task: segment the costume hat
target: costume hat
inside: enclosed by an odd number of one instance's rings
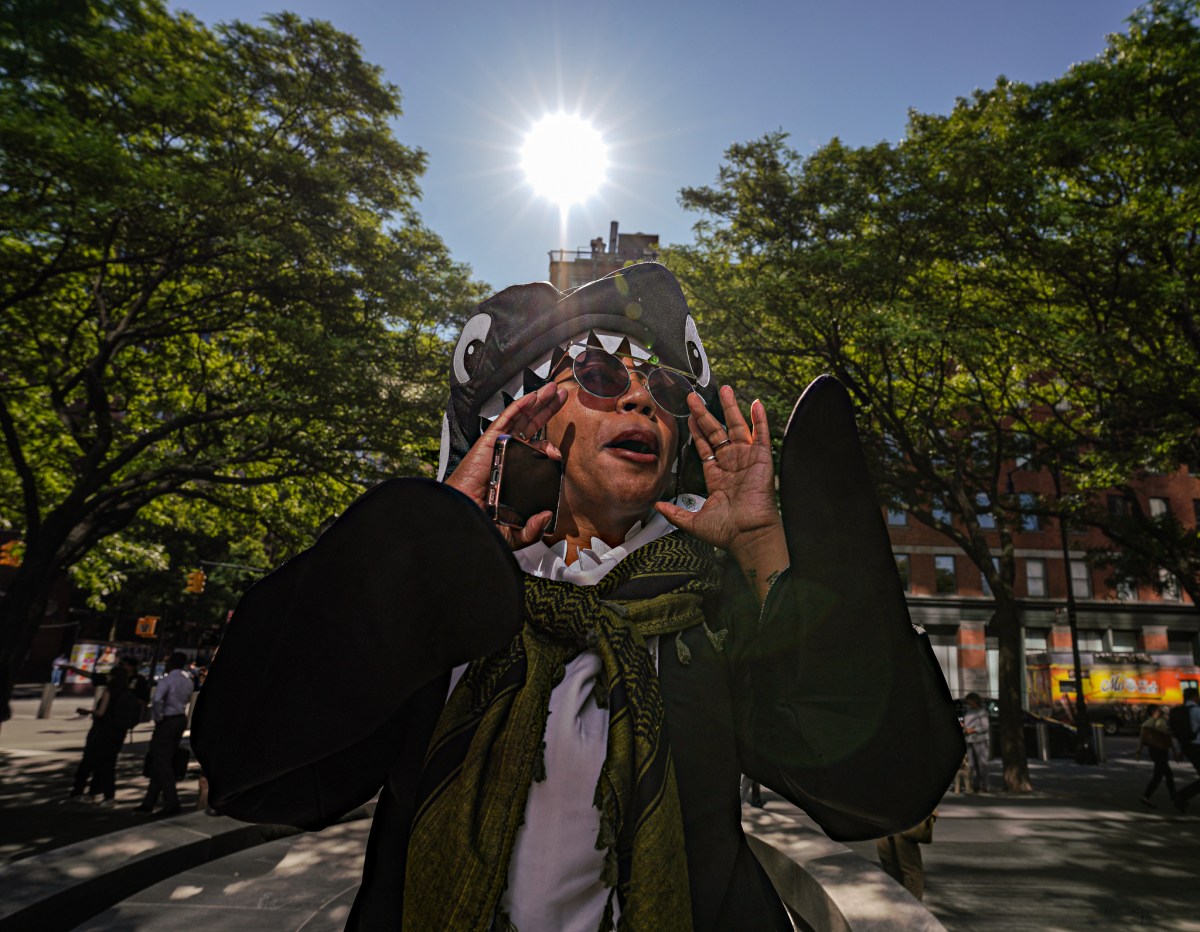
[[[464,326],[453,352],[450,380],[450,396],[443,424],[439,479],[449,475],[492,419],[516,398],[541,387],[569,349],[570,342],[582,339],[611,351],[658,363],[692,374],[703,400],[715,411],[716,390],[706,354],[679,284],[663,264],[639,263],[565,293],[546,282],[512,286],[481,303]]]

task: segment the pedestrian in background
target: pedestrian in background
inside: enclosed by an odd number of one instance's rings
[[[1162,707],[1155,707],[1142,723],[1136,757],[1140,761],[1143,747],[1147,748],[1154,765],[1154,771],[1141,797],[1141,802],[1149,808],[1157,808],[1151,800],[1152,796],[1160,782],[1165,781],[1170,800],[1174,802],[1176,795],[1174,780],[1169,765],[1169,757],[1173,742],[1166,719],[1166,710]]]
[[[90,801],[105,809],[115,806],[115,775],[117,758],[127,732],[139,720],[141,707],[131,692],[126,671],[119,666],[109,675],[107,688],[93,709],[78,708],[79,714],[92,715],[92,725],[86,738],[84,754],[76,770],[69,800],[83,802],[85,787]]]
[[[918,901],[923,900],[924,885],[923,859],[919,845],[931,843],[933,839],[933,826],[937,818],[937,809],[916,826],[898,834],[890,835],[876,840],[877,851],[882,869],[890,876],[905,887]]]
[[[187,723],[187,708],[194,686],[192,679],[183,671],[188,661],[184,653],[177,651],[171,655],[167,665],[167,674],[157,683],[152,704],[152,711],[155,727],[150,743],[150,782],[145,798],[135,811],[152,814],[161,792],[165,806],[158,814],[165,817],[181,813],[177,792],[174,759]]]
[[[131,655],[125,655],[120,658],[119,663],[125,671],[128,677],[130,691],[143,706],[149,705],[151,701],[151,693],[150,686],[145,676],[140,672],[138,659]]]
[[[52,663],[51,681],[53,685],[60,686],[63,682],[66,668],[69,666],[69,661],[65,654],[60,653]]]
[[[1183,691],[1184,705],[1183,709],[1187,714],[1184,733],[1176,735],[1181,745],[1180,749],[1183,755],[1200,775],[1200,689],[1191,687]],[[1176,795],[1174,801],[1177,809],[1182,813],[1186,811],[1188,801],[1200,791],[1200,778],[1180,790]]]
[[[966,740],[971,782],[974,792],[986,792],[988,788],[987,771],[987,764],[989,753],[990,726],[987,712],[979,695],[973,691],[964,698],[967,707],[962,724]]]

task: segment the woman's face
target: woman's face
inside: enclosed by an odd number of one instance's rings
[[[657,405],[639,374],[630,377],[630,386],[617,398],[598,398],[579,388],[568,369],[555,379],[567,390],[567,401],[546,426],[546,435],[563,453],[564,473],[561,510],[593,526],[604,527],[627,521],[629,525],[646,515],[670,483],[680,426],[677,419]],[[626,368],[633,369],[633,360],[625,359]]]

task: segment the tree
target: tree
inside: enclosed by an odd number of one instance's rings
[[[977,566],[993,592],[1000,664],[1001,733],[1006,785],[1012,790],[1028,787],[1020,725],[1020,643],[1012,539],[1025,507],[1014,490],[1014,472],[1049,473],[1064,493],[1044,496],[1034,507],[1060,521],[1089,521],[1116,541],[1126,571],[1165,568],[1182,579],[1196,601],[1200,546],[1194,526],[1139,510],[1130,482],[1143,472],[1196,461],[1200,374],[1196,318],[1196,219],[1200,190],[1200,33],[1198,0],[1156,0],[1132,15],[1129,33],[1111,37],[1106,52],[1055,80],[1031,86],[1005,80],[959,101],[948,116],[912,113],[903,142],[853,150],[834,140],[803,161],[780,132],[729,149],[715,185],[682,191],[682,204],[703,213],[693,245],[669,253],[734,378],[782,409],[813,374],[830,370],[848,385],[860,407],[868,453],[885,500],[953,539]],[[1114,487],[1134,500],[1117,521],[1103,504]],[[989,548],[983,520],[999,539],[998,555]]]
[[[1064,475],[1074,489],[1074,519],[1099,528],[1120,547],[1106,556],[1122,576],[1157,582],[1161,570],[1178,579],[1200,605],[1200,539],[1193,524],[1171,514],[1153,515],[1140,504],[1132,481],[1200,462],[1200,324],[1197,317],[1200,257],[1200,4],[1194,0],[1154,0],[1130,16],[1128,33],[1112,35],[1104,54],[1075,66],[1060,79],[1031,88],[1006,148],[1039,185],[1026,222],[1014,228],[1006,244],[1007,261],[1038,288],[1031,300],[1054,311],[1044,317],[1062,331],[1043,341],[1047,367],[1057,378],[1037,384],[1032,402],[1054,416],[1026,426],[1041,435],[1042,446],[1060,447]],[[1111,491],[1123,496],[1128,507],[1110,511],[1105,500]]]
[[[806,381],[824,370],[845,383],[858,405],[865,448],[883,500],[953,539],[987,580],[996,600],[992,625],[1000,644],[1001,743],[1008,788],[1029,789],[1020,716],[1020,618],[1012,587],[1015,571],[1013,534],[1020,520],[1002,468],[1020,452],[1008,424],[1019,374],[1012,371],[1012,347],[1020,335],[999,323],[995,308],[958,271],[973,247],[950,205],[943,152],[917,143],[849,150],[835,140],[803,162],[778,133],[730,149],[717,187],[685,190],[682,202],[719,220],[701,220],[695,245],[671,251],[668,260],[684,282],[714,346],[723,347],[725,375],[765,399],[780,424]],[[1002,544],[996,562],[984,526],[993,524]]]
[[[480,291],[414,211],[425,155],[396,141],[388,122],[399,114],[399,92],[362,60],[357,42],[328,25],[280,13],[259,26],[235,23],[210,29],[154,0],[51,4],[5,0],[0,23],[0,420],[0,519],[25,537],[25,559],[0,603],[0,700],[5,701],[56,577],[95,561],[136,528],[142,536],[180,516],[220,524],[221,515],[248,514],[282,502],[310,530],[338,511],[367,484],[397,472],[432,471],[441,399],[442,325],[475,303]]]

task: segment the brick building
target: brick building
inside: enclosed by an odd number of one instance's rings
[[[1085,665],[1092,653],[1168,655],[1200,660],[1200,612],[1173,578],[1164,577],[1162,588],[1113,580],[1111,570],[1088,565],[1087,550],[1107,546],[1104,536],[1094,529],[1068,533],[1069,567],[1063,564],[1059,521],[1027,514],[1013,540],[1016,558],[1015,595],[1020,601],[1025,654],[1072,649],[1065,607],[1068,579],[1075,596],[1080,647]],[[945,536],[899,511],[888,511],[887,520],[893,551],[907,591],[912,618],[927,630],[952,692],[956,697],[973,690],[989,697],[997,694],[998,657],[995,639],[988,630],[992,602],[985,579],[972,561]],[[1172,474],[1147,477],[1139,483],[1140,504],[1151,515],[1168,510],[1186,525],[1200,526],[1200,475],[1183,468]],[[1021,482],[1024,496],[1053,495],[1050,477],[1024,473]],[[999,554],[998,534],[992,542]]]
[[[607,245],[602,237],[597,237],[591,241],[588,248],[550,250],[549,282],[561,291],[570,290],[606,275],[621,268],[629,262],[658,259],[658,235],[644,233],[618,234],[618,222],[614,220],[611,225]]]

